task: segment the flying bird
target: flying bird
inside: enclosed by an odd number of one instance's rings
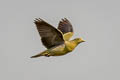
[[[72,25],[69,20],[65,18],[60,21],[58,25],[58,28],[57,29],[48,23],[43,20],[39,18],[37,20],[37,17],[34,21],[35,24],[40,35],[41,39],[41,40],[43,44],[47,49],[44,51],[36,55],[31,57],[32,58],[34,58],[42,56],[47,56],[45,57],[54,56],[61,56],[66,54],[74,50],[76,46],[80,43],[85,42],[82,38],[76,38],[72,40],[69,39],[73,36],[73,29]]]

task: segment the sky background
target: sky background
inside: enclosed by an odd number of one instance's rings
[[[120,80],[120,0],[0,0],[0,56],[0,80]],[[43,57],[32,59],[30,57],[46,49],[42,44],[38,33],[34,23],[33,22],[35,18],[41,18],[43,19],[52,25],[56,27],[58,26],[58,22],[64,17],[68,18],[71,22],[73,26],[75,34],[72,38],[81,37],[87,42],[81,43],[74,51],[64,56],[56,57]]]

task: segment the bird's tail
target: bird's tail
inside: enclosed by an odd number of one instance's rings
[[[49,53],[46,51],[44,51],[40,53],[31,57],[32,58],[36,58],[42,56],[44,56]]]

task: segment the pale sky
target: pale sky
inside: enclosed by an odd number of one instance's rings
[[[0,80],[120,80],[120,25],[120,0],[58,0],[17,0],[1,0],[0,3],[0,44]],[[41,18],[43,19],[52,25],[56,27],[58,26],[58,22],[64,17],[68,18],[71,22],[73,26],[74,30],[74,36],[71,38],[82,37],[87,42],[82,43],[72,52],[64,56],[56,57],[41,57],[34,59],[29,58],[36,54],[45,50],[46,49],[41,43],[39,35],[35,26],[33,22],[35,18]]]

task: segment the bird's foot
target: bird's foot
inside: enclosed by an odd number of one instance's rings
[[[46,57],[50,57],[50,54],[45,54]]]

